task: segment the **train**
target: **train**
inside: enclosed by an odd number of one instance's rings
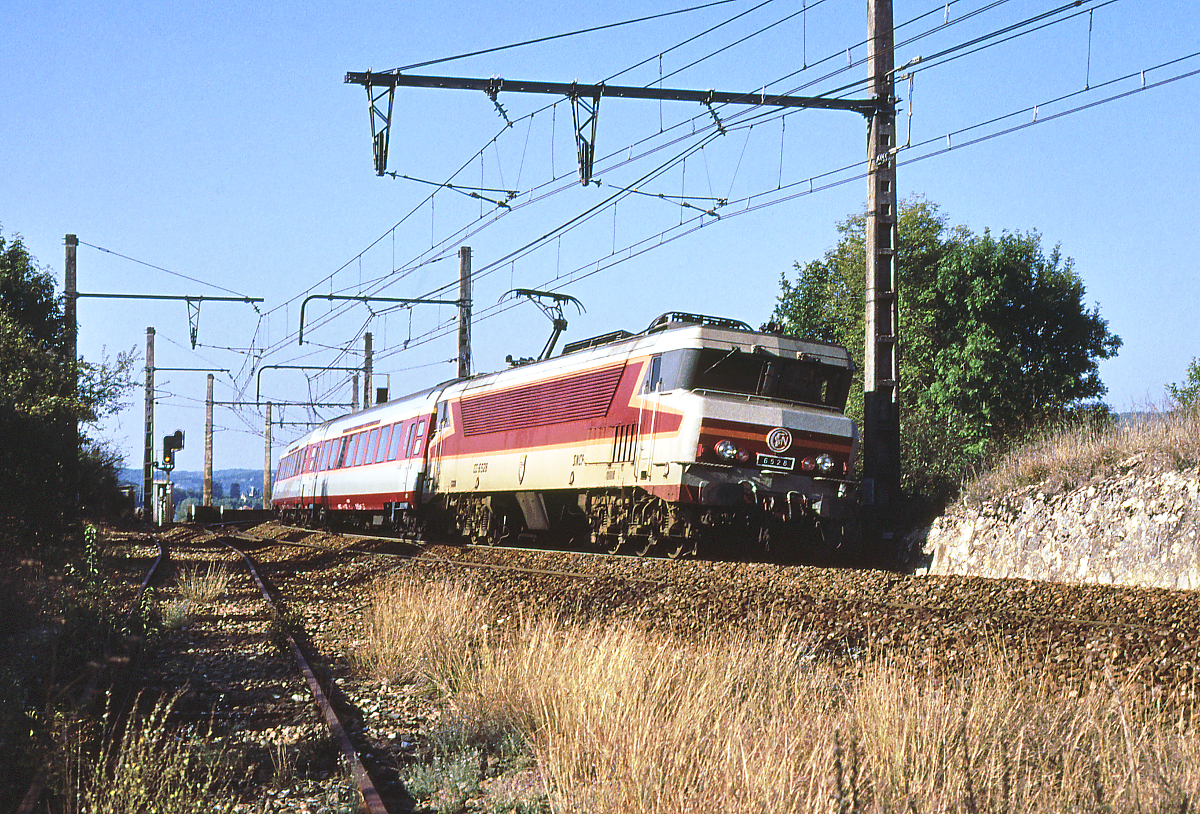
[[[323,423],[282,450],[274,483],[271,504],[281,521],[303,525],[357,527],[376,532],[495,546],[525,541],[643,555],[656,552],[671,557],[734,551],[752,555],[803,551],[806,547],[836,545],[858,499],[854,474],[859,430],[844,410],[855,367],[846,347],[752,328],[739,320],[669,311],[638,333],[618,331],[565,345],[559,355],[535,361],[518,361],[505,370],[457,379]]]

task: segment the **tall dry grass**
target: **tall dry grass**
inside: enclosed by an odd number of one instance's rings
[[[967,483],[963,490],[965,498],[976,500],[990,500],[1029,486],[1038,485],[1049,491],[1069,490],[1098,477],[1109,475],[1123,467],[1130,468],[1137,466],[1150,471],[1187,468],[1200,465],[1200,402],[1189,407],[1168,411],[1148,411],[1138,423],[1111,425],[1072,425],[1053,428],[1044,435],[1008,452],[990,469]]]
[[[369,646],[355,654],[357,668],[370,674],[400,682],[430,681],[443,695],[457,690],[464,677],[474,672],[488,636],[489,615],[478,596],[466,586],[442,582],[435,601],[428,601],[427,586],[411,577],[404,576],[391,579],[382,585],[367,610],[364,623]]]
[[[222,563],[209,563],[205,568],[195,565],[181,569],[176,578],[176,582],[181,598],[195,606],[202,607],[210,604],[226,592],[231,575],[226,565]]]
[[[59,788],[65,811],[81,814],[190,814],[201,811],[218,814],[232,810],[233,798],[225,792],[238,779],[229,756],[209,744],[202,733],[182,731],[170,723],[178,697],[161,699],[144,711],[123,722],[112,699],[100,721],[65,724],[73,729],[60,758]],[[140,707],[140,696],[133,706]]]
[[[579,626],[550,618],[529,619],[502,640],[490,635],[491,611],[484,600],[458,584],[392,582],[376,598],[377,609],[419,620],[370,643],[366,664],[399,666],[392,678],[427,681],[448,691],[446,699],[479,730],[517,732],[531,745],[555,811],[621,812],[796,811],[1177,811],[1200,794],[1200,734],[1183,718],[1172,718],[1129,690],[1109,685],[1083,698],[1072,698],[1055,685],[1020,679],[999,660],[965,677],[943,678],[899,661],[866,662],[850,674],[821,661],[806,649],[801,631],[784,630],[762,635],[713,633],[699,643],[646,633],[630,622]],[[470,650],[470,658],[447,658],[446,641]],[[377,647],[411,647],[414,657],[392,657]]]

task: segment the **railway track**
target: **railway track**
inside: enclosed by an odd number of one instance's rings
[[[602,578],[594,571],[550,569],[450,557],[441,552],[473,551],[492,552],[499,558],[521,555],[545,556],[570,555],[582,561],[588,560],[622,562],[631,559],[629,554],[611,554],[600,552],[564,552],[541,548],[514,546],[464,546],[434,543],[403,554],[356,549],[344,549],[367,555],[391,556],[425,565],[452,565],[459,568],[492,570],[587,580]],[[1139,623],[1135,618],[1086,618],[1073,615],[1053,615],[1047,612],[1009,605],[998,610],[1002,613],[1024,619],[1031,623],[1048,623],[1085,628],[1133,631],[1154,635],[1165,632],[1171,625]],[[798,592],[811,604],[831,603],[837,605],[868,606],[894,612],[920,613],[940,616],[953,615],[962,609],[941,601],[936,604],[893,601],[867,595],[851,596],[816,590],[811,587],[798,588]],[[338,533],[341,538],[372,541],[397,539],[383,536],[349,533]],[[630,577],[631,582],[661,585],[665,580],[641,577]],[[287,542],[283,544],[309,547],[317,550],[332,551],[328,547],[305,543]],[[311,531],[301,527],[283,526],[296,534]]]
[[[102,658],[101,663],[128,662],[118,679],[100,668],[87,672],[58,692],[75,691],[75,708],[86,709],[89,699],[110,692],[123,710],[122,717],[131,713],[139,697],[169,697],[181,693],[173,707],[171,722],[187,731],[203,730],[223,741],[226,751],[250,772],[241,786],[230,791],[254,802],[230,801],[235,811],[354,810],[382,814],[413,808],[392,766],[380,762],[363,740],[361,716],[339,690],[330,669],[313,658],[301,618],[271,581],[271,563],[265,569],[247,549],[262,545],[279,574],[291,576],[271,540],[217,529],[217,533],[174,531],[168,544],[155,538],[158,554],[140,582],[123,620],[127,622],[143,609],[143,595],[154,581],[165,629],[132,658]],[[227,595],[195,613],[186,625],[167,617],[178,600],[161,577],[169,559],[176,570],[217,566],[230,569]],[[37,811],[51,772],[48,767],[39,772],[17,811],[26,814]]]

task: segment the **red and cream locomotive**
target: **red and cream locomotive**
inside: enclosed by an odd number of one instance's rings
[[[765,548],[785,552],[839,528],[856,498],[852,474],[859,433],[843,412],[854,369],[849,355],[841,346],[756,331],[739,321],[669,312],[637,335],[622,331],[566,345],[560,356],[451,382],[325,423],[288,447],[281,458],[272,500],[282,518],[303,522],[344,521],[434,537],[450,535],[485,544],[500,544],[530,535],[554,542],[641,553],[656,549],[674,557],[717,545],[752,554]]]

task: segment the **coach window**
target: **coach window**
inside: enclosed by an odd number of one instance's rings
[[[358,456],[360,464],[371,463],[374,453],[374,445],[377,438],[377,431],[373,430],[371,431],[365,431],[361,435],[361,448]]]
[[[385,425],[380,429],[380,433],[377,445],[377,451],[374,460],[375,464],[381,462],[386,458],[391,430],[391,425]]]
[[[410,458],[420,454],[426,421],[423,417],[416,423],[411,444],[409,445],[408,456]]]
[[[392,432],[392,438],[387,459],[389,461],[395,461],[400,454],[403,437],[403,422],[397,422],[393,425]]]
[[[379,428],[374,428],[369,433],[367,442],[366,453],[364,460],[364,464],[372,464],[374,461],[379,434]]]

